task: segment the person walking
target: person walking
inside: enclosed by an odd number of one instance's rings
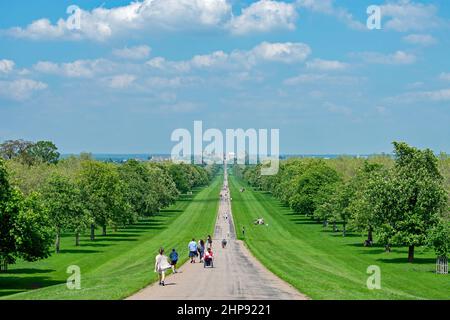
[[[244,227],[243,225],[242,230],[243,237],[245,237],[245,225]]]
[[[203,262],[203,256],[205,252],[205,244],[204,240],[200,239],[202,240],[199,240],[198,245],[198,252],[200,259],[200,263]]]
[[[196,263],[195,259],[198,253],[197,252],[197,244],[194,238],[193,238],[191,242],[188,245],[189,252],[189,256],[191,260],[190,263]]]
[[[213,249],[212,248],[213,241],[211,235],[208,235],[207,239],[208,247],[209,248]]]
[[[176,253],[176,249],[172,249],[172,251],[169,256],[170,262],[171,260],[170,265],[171,263],[173,273],[177,273],[177,271],[176,267],[179,257],[177,251]]]
[[[161,286],[165,286],[165,274],[166,270],[170,269],[171,265],[169,264],[168,259],[164,254],[164,249],[160,247],[159,254],[156,256],[155,261],[155,270],[153,270],[159,274],[159,285]]]

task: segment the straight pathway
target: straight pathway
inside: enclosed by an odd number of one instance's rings
[[[236,234],[234,229],[233,218],[231,210],[230,193],[228,185],[227,167],[225,163],[224,186],[221,192],[221,197],[213,242],[213,250],[215,257],[213,269],[209,268],[204,269],[201,263],[192,264],[188,262],[180,268],[179,273],[166,277],[166,286],[162,287],[155,283],[127,299],[132,300],[254,300],[304,300],[309,299],[294,288],[274,275],[255,259],[241,241],[236,240]],[[223,239],[227,239],[228,244],[224,250],[221,243]]]

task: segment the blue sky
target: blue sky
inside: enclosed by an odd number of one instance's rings
[[[280,129],[281,153],[368,153],[391,152],[391,141],[402,140],[419,147],[429,147],[437,152],[450,150],[450,1],[301,0],[293,1],[190,0],[98,1],[17,0],[13,2],[0,1],[0,139],[53,140],[63,153],[93,152],[98,153],[169,153],[174,144],[170,140],[171,132],[178,128],[192,129],[194,120],[202,120],[205,128],[269,128]],[[366,9],[371,4],[380,5],[382,14],[382,29],[368,31]],[[66,8],[74,4],[81,8],[80,30],[68,30]]]

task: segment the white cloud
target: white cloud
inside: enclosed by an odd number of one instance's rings
[[[348,68],[348,64],[339,61],[333,60],[313,59],[315,60],[310,61],[306,63],[308,69],[318,70],[323,71],[337,71],[344,70]]]
[[[252,55],[263,60],[280,62],[287,63],[292,63],[304,61],[311,53],[311,49],[308,45],[301,43],[293,43],[289,42],[281,43],[274,43],[264,42],[254,48],[249,54]]]
[[[293,43],[289,42],[283,43],[275,43],[264,42],[247,51],[241,50],[235,50],[230,53],[226,53],[222,51],[217,51],[210,54],[200,55],[195,55],[192,59],[184,61],[169,61],[161,57],[157,57],[150,60],[145,63],[151,68],[160,70],[182,72],[187,72],[193,69],[213,69],[217,68],[238,69],[244,68],[249,69],[262,62],[275,62],[289,64],[303,62],[311,53],[311,49],[308,45],[301,43]]]
[[[327,15],[336,17],[340,21],[344,23],[349,27],[356,30],[367,30],[366,25],[356,20],[353,16],[347,9],[340,7],[336,7],[334,4],[334,0],[297,0],[296,4],[300,8]]]
[[[417,59],[415,55],[402,51],[396,51],[395,53],[389,54],[385,54],[374,52],[368,52],[356,53],[352,55],[358,57],[367,63],[375,64],[398,65],[406,65],[415,63]]]
[[[441,23],[437,15],[437,7],[432,4],[424,4],[408,0],[400,0],[396,1],[391,1],[381,6],[381,10],[383,21],[383,28],[400,32],[415,31],[419,31],[438,27]]]
[[[333,76],[325,74],[313,74],[302,74],[298,76],[289,78],[284,81],[284,85],[292,86],[310,84],[316,84],[323,85],[321,84],[343,85],[355,85],[363,82],[365,79],[359,77],[349,76]]]
[[[8,81],[0,81],[0,95],[9,99],[20,101],[25,100],[31,97],[34,92],[43,90],[49,87],[45,83],[28,79],[18,79],[20,80]]]
[[[15,65],[14,61],[9,60],[5,59],[1,59],[3,60],[0,60],[0,73],[5,73],[5,74],[9,73],[14,69]]]
[[[412,103],[424,101],[437,102],[450,101],[450,87],[449,89],[445,89],[426,91],[410,92],[391,98],[386,99],[390,102],[397,103]]]
[[[116,7],[110,9],[101,7],[96,8],[91,11],[81,10],[81,28],[77,30],[68,30],[68,20],[60,19],[54,25],[47,19],[40,19],[33,22],[24,28],[20,27],[11,28],[5,32],[15,37],[37,40],[51,40],[57,39],[72,40],[87,39],[99,41],[104,41],[114,36],[133,33],[144,30],[148,31],[161,30],[180,30],[204,27],[214,27],[224,25],[231,15],[231,7],[226,0],[146,0],[132,2],[128,5]]]
[[[121,75],[117,75],[112,77],[108,79],[108,86],[114,89],[123,89],[128,87],[131,86],[136,79],[137,78],[133,75],[127,74],[123,74]]]
[[[231,19],[228,23],[227,26],[233,34],[246,34],[254,32],[264,32],[281,29],[282,30],[295,30],[295,25],[298,15],[294,4],[282,2],[266,0],[262,0],[251,4],[249,7],[243,9],[240,15]]]
[[[430,46],[436,44],[437,40],[432,36],[427,34],[411,34],[409,35],[404,37],[403,40],[411,44],[426,46]]]
[[[77,60],[73,62],[57,64],[52,62],[45,61],[41,61],[34,65],[34,70],[43,73],[48,74],[52,74],[65,77],[72,78],[91,78],[97,75],[107,73],[114,71],[114,65],[111,61],[104,59],[97,59],[95,60]]]
[[[134,60],[140,60],[145,59],[149,57],[151,52],[151,48],[149,46],[143,45],[142,46],[138,46],[127,48],[129,47],[126,47],[122,49],[117,49],[113,50],[113,54],[117,57]]]
[[[450,81],[450,73],[446,73],[444,72],[440,74],[439,78],[444,81]]]

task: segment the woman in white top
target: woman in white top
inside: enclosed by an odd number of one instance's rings
[[[171,268],[170,262],[169,264],[168,259],[164,254],[164,250],[165,249],[161,248],[158,255],[156,256],[155,261],[155,272],[159,272],[159,285],[165,286],[165,271]]]

